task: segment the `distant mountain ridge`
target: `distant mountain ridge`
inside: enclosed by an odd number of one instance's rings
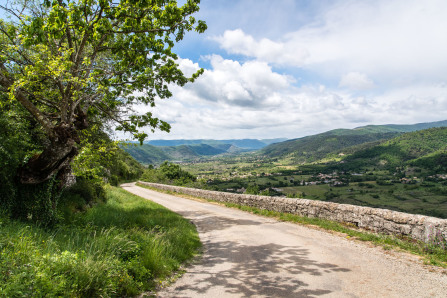
[[[302,163],[317,162],[335,158],[346,155],[351,155],[358,151],[367,150],[405,133],[423,130],[428,128],[447,127],[447,120],[435,122],[414,124],[410,125],[371,125],[350,129],[337,129],[322,133],[291,140],[283,139],[246,139],[212,140],[201,139],[193,140],[152,140],[141,146],[137,145],[128,145],[123,148],[137,160],[144,164],[159,164],[165,161],[192,161],[227,154],[235,154],[252,150],[258,150],[256,154],[264,155],[271,158],[288,159],[295,163]]]
[[[356,130],[369,131],[373,132],[376,130],[380,130],[380,132],[411,132],[421,130],[438,127],[447,127],[447,119],[442,121],[430,122],[413,124],[405,125],[390,124],[384,125],[371,125],[355,128],[352,130]]]
[[[196,143],[198,144],[170,146],[156,146],[148,144],[139,145],[137,144],[132,144],[124,146],[124,150],[141,163],[146,164],[159,164],[165,161],[173,161],[177,162],[186,161],[193,161],[214,156],[225,154],[236,154],[242,152],[248,151],[250,150],[240,148],[231,144],[225,144],[217,143],[213,145],[204,144]]]
[[[238,147],[242,149],[255,150],[260,149],[264,147],[273,143],[283,142],[288,139],[285,138],[277,138],[273,139],[236,139],[220,140],[202,139],[188,140],[184,139],[172,140],[151,140],[144,143],[155,146],[168,146],[191,145],[197,145],[204,144],[212,146],[221,145],[232,145]]]
[[[337,154],[342,154],[344,150],[350,151],[354,151],[377,145],[377,142],[388,140],[393,138],[403,133],[417,131],[430,128],[447,126],[447,120],[435,122],[414,124],[410,125],[397,125],[393,124],[385,125],[371,125],[350,129],[337,129],[322,133],[301,138],[289,140],[280,143],[272,144],[260,150],[258,153],[272,158],[289,158],[298,163],[316,162]]]

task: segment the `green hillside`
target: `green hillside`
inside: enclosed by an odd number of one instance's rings
[[[331,154],[335,154],[345,148],[360,144],[389,139],[399,134],[395,132],[384,133],[352,134],[352,131],[346,130],[345,134],[339,131],[334,132],[332,131],[313,136],[310,136],[299,139],[293,140],[271,145],[261,150],[261,154],[267,155],[269,157],[284,157],[288,155],[295,163],[313,162],[324,158]]]
[[[123,147],[130,155],[143,164],[159,164],[165,161],[184,161],[197,160],[204,157],[210,157],[226,153],[231,154],[237,153],[243,151],[242,149],[230,144],[217,144],[213,146],[205,144],[179,145],[180,146],[155,146],[147,144],[140,145],[133,144]]]
[[[350,129],[336,129],[324,133],[286,141],[280,143],[272,144],[260,150],[260,154],[273,158],[283,158],[287,157],[296,163],[305,163],[318,161],[329,157],[333,157],[341,153],[346,154],[351,154],[356,151],[374,146],[383,141],[391,139],[403,133],[434,127],[447,126],[447,121],[438,121],[440,122],[423,123],[411,125],[372,125]]]
[[[146,144],[142,145],[132,144],[127,145],[122,148],[139,162],[143,164],[156,164],[161,163],[166,160],[170,160],[171,158],[165,151],[158,147]]]
[[[187,145],[191,146],[195,145],[199,145],[203,144],[212,146],[218,148],[219,145],[232,145],[239,148],[250,150],[257,150],[262,148],[273,143],[276,143],[288,140],[284,138],[277,138],[275,139],[239,139],[217,140],[200,139],[194,140],[186,140],[182,139],[176,140],[152,140],[147,142],[147,144],[164,147],[168,146],[170,147],[174,146]]]
[[[211,146],[206,144],[196,144],[192,145],[168,146],[157,147],[166,153],[170,158],[170,160],[186,160],[199,158],[202,156],[212,156],[225,153],[227,151],[223,148],[229,148],[231,145],[224,146],[218,145],[218,147]]]
[[[355,130],[359,129],[360,130],[374,132],[410,132],[427,129],[429,128],[440,127],[447,127],[447,120],[442,121],[433,122],[425,123],[421,123],[410,125],[398,125],[394,124],[384,125],[370,125],[354,129]]]
[[[445,164],[445,160],[447,145],[447,127],[432,128],[403,134],[397,137],[372,147],[357,151],[345,158],[346,163],[356,164],[356,166],[383,165],[381,166],[393,167],[405,165],[417,165],[426,168],[433,168]]]
[[[191,148],[197,155],[206,156],[212,156],[220,154],[225,153],[227,149],[231,147],[231,145],[229,144],[224,144],[213,146],[212,146],[205,144],[199,144],[201,145],[197,145],[191,146]]]

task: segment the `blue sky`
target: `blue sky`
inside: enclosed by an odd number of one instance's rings
[[[249,138],[272,138],[279,137],[296,138],[337,128],[351,128],[371,124],[407,124],[443,120],[447,119],[447,6],[446,0],[384,0],[366,1],[344,0],[327,1],[283,0],[202,0],[201,11],[195,16],[206,21],[209,29],[203,34],[191,33],[175,47],[180,59],[179,64],[185,73],[191,73],[202,66],[206,72],[194,83],[183,88],[173,87],[174,97],[160,101],[153,113],[172,124],[171,133],[156,132],[150,139]]]

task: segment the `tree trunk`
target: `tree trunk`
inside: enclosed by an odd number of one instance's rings
[[[46,181],[55,175],[57,175],[61,188],[65,185],[71,172],[70,165],[73,159],[78,153],[76,143],[79,143],[79,139],[76,129],[63,124],[54,128],[54,133],[55,137],[50,138],[50,144],[45,148],[43,152],[32,157],[23,167],[19,169],[17,175],[21,184],[38,184]]]

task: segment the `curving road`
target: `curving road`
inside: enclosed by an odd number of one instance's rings
[[[129,183],[121,186],[128,191],[162,205],[180,214],[194,222],[204,245],[204,254],[196,264],[191,266],[183,276],[173,284],[158,293],[158,297],[348,297],[447,297],[447,272],[422,265],[416,257],[401,253],[388,252],[380,248],[349,240],[337,235],[290,223],[281,222],[213,204],[186,199],[141,188]]]

